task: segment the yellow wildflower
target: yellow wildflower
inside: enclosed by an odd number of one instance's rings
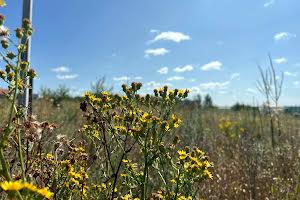
[[[48,199],[52,198],[53,194],[47,187],[45,188],[40,189],[38,188],[34,185],[33,184],[20,181],[6,181],[0,184],[1,188],[5,191],[18,191],[24,189],[26,189],[33,192],[41,195]]]

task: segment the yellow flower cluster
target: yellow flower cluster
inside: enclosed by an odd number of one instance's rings
[[[69,165],[68,176],[69,176],[72,183],[73,183],[80,188],[84,196],[86,196],[88,188],[88,186],[84,185],[83,184],[84,180],[86,180],[88,179],[88,175],[85,171],[83,167],[80,167],[79,171],[75,171],[74,167],[71,165]]]
[[[246,132],[246,129],[242,127],[241,126],[238,122],[230,120],[231,119],[222,118],[219,123],[219,129],[229,137],[232,138],[236,138],[237,136]]]
[[[25,189],[26,189],[33,192],[43,196],[44,197],[48,199],[52,198],[53,194],[54,195],[48,188],[44,188],[40,189],[38,188],[34,185],[30,183],[19,181],[6,181],[2,183],[1,184],[1,188],[5,191],[19,191]]]
[[[177,196],[175,192],[171,192],[171,194],[167,195],[166,196],[166,192],[165,189],[162,189],[154,193],[152,193],[152,198],[150,199],[155,200],[163,200],[170,199],[170,198],[167,197],[170,196],[171,196],[171,199],[172,199],[181,200],[193,200],[193,197],[191,196],[187,196],[187,197],[181,194],[177,194]]]
[[[121,197],[122,200],[141,200],[139,198],[135,198],[131,196],[133,195],[129,194],[124,195],[126,196]]]
[[[212,164],[208,161],[208,157],[204,155],[206,154],[205,153],[199,149],[195,147],[195,148],[191,150],[188,148],[185,149],[187,150],[179,150],[178,153],[179,157],[178,159],[183,166],[184,170],[188,173],[189,173],[195,174],[195,178],[197,176],[203,177],[202,176],[212,179],[213,177],[212,173],[208,170],[212,167]]]
[[[172,100],[175,98],[186,98],[188,96],[189,90],[179,90],[177,89],[173,90],[168,88],[168,86],[164,86],[163,88],[154,89],[154,95],[158,97],[159,96],[163,98],[163,99],[167,99]]]

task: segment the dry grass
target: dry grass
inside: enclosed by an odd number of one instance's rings
[[[214,164],[214,180],[206,182],[198,188],[201,194],[205,199],[235,199],[239,200],[244,199],[299,199],[300,192],[300,119],[286,114],[280,114],[281,129],[282,131],[281,135],[276,137],[277,146],[273,149],[270,140],[269,121],[267,117],[256,111],[246,111],[234,112],[229,110],[207,109],[202,109],[194,105],[182,105],[177,108],[184,120],[183,126],[177,132],[184,144],[191,146],[195,145],[200,147],[207,152]],[[43,99],[35,101],[34,107],[34,111],[41,122],[45,120],[57,124],[58,128],[55,132],[56,135],[61,134],[68,135],[69,139],[73,137],[84,122],[79,106],[79,100],[71,100],[63,101],[60,107],[53,106],[51,101]],[[243,132],[233,128],[228,132],[232,131],[231,136],[219,127],[221,118],[226,119],[244,130]],[[7,110],[5,100],[1,99],[0,108],[0,120],[3,124],[3,116],[6,116]]]

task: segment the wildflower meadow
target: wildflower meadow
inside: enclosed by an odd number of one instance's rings
[[[93,200],[162,200],[227,199],[231,200],[254,199],[270,200],[281,199],[300,199],[300,117],[271,109],[271,103],[263,108],[237,105],[228,110],[214,106],[211,97],[207,96],[204,104],[200,98],[189,99],[189,89],[174,89],[168,86],[159,87],[148,94],[142,93],[143,84],[139,82],[117,85],[122,92],[117,93],[104,88],[96,92],[88,91],[78,98],[54,95],[50,92],[33,101],[33,114],[29,113],[28,108],[18,104],[18,99],[29,86],[28,79],[39,76],[29,62],[23,60],[20,55],[26,51],[26,41],[33,36],[36,29],[28,19],[24,19],[22,25],[14,29],[1,29],[1,57],[6,66],[0,66],[0,79],[8,87],[5,97],[0,99],[0,199],[10,199],[27,200],[31,199],[82,200],[86,199]],[[282,87],[273,80],[267,85],[269,77],[262,72],[263,82],[262,89],[266,86],[264,92],[272,98],[273,85]],[[4,15],[0,15],[0,26],[5,25],[8,20]],[[275,101],[281,94],[275,93]]]

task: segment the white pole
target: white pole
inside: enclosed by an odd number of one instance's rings
[[[32,95],[33,83],[33,79],[29,78],[31,79],[28,81],[27,80],[27,84],[30,87],[25,89],[23,94],[19,96],[18,100],[18,104],[28,109],[26,114],[32,114]],[[33,0],[23,0],[23,9],[22,20],[26,18],[32,21],[32,8]],[[30,37],[26,44],[26,40],[24,40],[21,42],[27,46],[27,50],[23,53],[21,55],[21,60],[24,61],[30,62],[30,56],[31,44],[31,40]],[[22,78],[26,80],[26,76]]]

